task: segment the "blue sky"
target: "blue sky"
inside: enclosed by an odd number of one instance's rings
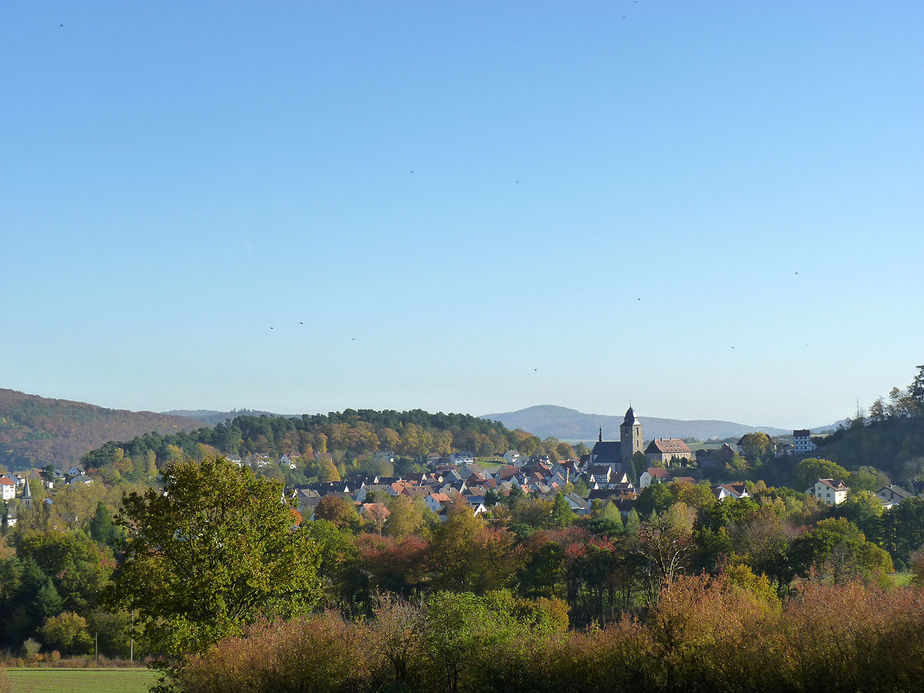
[[[364,407],[495,413],[548,402],[596,413],[622,413],[630,398],[641,416],[729,419],[758,425],[813,426],[830,422],[910,379],[924,356],[924,233],[924,7],[918,2],[413,2],[9,2],[0,7],[0,296],[0,387],[130,409],[255,408],[294,413]]]

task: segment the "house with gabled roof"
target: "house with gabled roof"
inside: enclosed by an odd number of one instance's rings
[[[17,483],[8,477],[4,476],[0,478],[0,500],[6,501],[15,498]]]
[[[520,468],[514,465],[506,465],[495,471],[494,477],[500,482],[506,481],[520,474]]]
[[[670,479],[670,474],[667,469],[660,467],[652,467],[649,468],[639,476],[639,488],[642,489],[649,487],[653,483],[667,483]]]
[[[666,466],[673,464],[687,464],[692,461],[693,455],[690,449],[682,439],[674,438],[657,438],[651,442],[645,450],[645,454],[650,463],[660,463]]]
[[[612,473],[612,466],[605,464],[600,464],[598,465],[592,465],[589,470],[589,475],[593,483],[600,485],[601,487],[609,484]]]
[[[373,503],[361,503],[359,510],[359,516],[366,521],[374,525],[377,529],[381,530],[390,513],[384,503],[375,502]]]
[[[442,493],[433,493],[425,497],[424,501],[428,508],[436,514],[440,514],[447,504],[451,503],[452,499],[450,495]]]
[[[723,443],[719,448],[705,448],[695,451],[695,459],[698,466],[702,469],[713,467],[721,467],[733,461],[737,451],[727,443]]]
[[[514,465],[518,463],[520,459],[520,453],[512,449],[509,449],[504,453],[503,458],[507,465]]]
[[[727,498],[737,499],[750,497],[749,496],[744,482],[731,482],[715,486],[712,490],[717,500],[723,500]]]
[[[899,504],[906,499],[914,497],[915,495],[899,487],[891,484],[881,488],[876,492],[876,496],[882,503],[885,509],[890,509]]]
[[[814,497],[820,502],[832,506],[838,505],[846,500],[849,490],[845,483],[841,480],[829,479],[818,479],[806,492]]]

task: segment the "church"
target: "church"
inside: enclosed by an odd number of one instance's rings
[[[632,470],[631,459],[636,452],[644,452],[642,429],[642,424],[630,405],[620,426],[620,441],[604,441],[601,427],[598,440],[591,451],[589,463],[591,467],[602,465],[610,466],[616,472],[628,473]]]

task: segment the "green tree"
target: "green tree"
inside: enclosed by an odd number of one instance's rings
[[[627,514],[625,522],[625,533],[631,537],[637,537],[641,524],[640,516],[634,506]]]
[[[880,530],[880,522],[883,515],[883,506],[879,498],[869,491],[860,491],[850,494],[846,500],[838,505],[831,508],[830,513],[832,517],[844,518],[856,525],[867,537],[875,538]]]
[[[48,531],[29,535],[22,539],[18,548],[19,558],[33,560],[45,575],[51,579],[65,609],[80,612],[96,604],[109,579],[111,568],[111,555],[108,549],[102,549],[81,531]]]
[[[122,539],[122,533],[119,527],[116,526],[112,519],[108,509],[102,501],[98,501],[96,512],[90,520],[88,524],[88,532],[93,539],[99,543],[108,546],[114,551],[119,550]]]
[[[319,481],[322,483],[328,483],[342,480],[338,470],[331,459],[327,457],[323,457],[318,463],[319,471]]]
[[[505,531],[488,529],[467,507],[461,506],[452,512],[448,520],[436,529],[427,557],[434,574],[434,582],[438,588],[473,591],[478,593],[502,587],[513,572],[510,549],[512,545],[512,539]]]
[[[133,493],[126,497],[117,520],[127,531],[125,558],[114,577],[116,601],[138,612],[143,630],[157,652],[171,656],[200,651],[224,636],[241,633],[244,625],[260,617],[290,617],[310,612],[320,597],[317,569],[319,550],[307,531],[293,529],[292,507],[281,499],[281,485],[257,477],[247,468],[240,468],[223,458],[206,458],[199,462],[170,462],[161,471],[163,489],[150,489],[143,494]]]
[[[882,577],[884,573],[892,570],[892,562],[887,552],[867,540],[862,531],[845,518],[829,518],[821,521],[809,532],[793,541],[791,551],[792,560],[798,572],[805,575],[813,571],[819,579],[830,577],[836,583],[843,583],[856,578],[870,579],[876,577]]]
[[[924,365],[917,365],[918,372],[909,387],[908,392],[914,407],[914,413],[919,416],[924,416]]]
[[[561,528],[569,526],[574,522],[574,514],[570,506],[564,497],[562,493],[558,493],[552,505],[550,522],[551,526]]]
[[[800,490],[806,489],[818,479],[830,479],[848,481],[850,477],[849,472],[839,465],[831,460],[816,458],[805,458],[799,462],[793,474],[796,488]]]
[[[633,481],[637,482],[641,474],[644,473],[649,466],[649,462],[647,457],[643,452],[639,451],[634,453],[631,459],[631,464],[633,475]]]
[[[773,442],[769,435],[762,432],[746,433],[739,441],[739,448],[747,460],[752,464],[762,460],[773,450]]]
[[[390,497],[386,502],[386,508],[390,511],[383,528],[384,534],[399,540],[411,534],[422,534],[426,527],[422,513],[419,507],[415,505],[407,495],[400,495],[395,497]]]
[[[866,491],[875,492],[889,483],[888,477],[882,472],[871,466],[865,465],[850,473],[850,481],[849,485],[852,492],[859,491]]]
[[[87,628],[87,622],[85,618],[73,612],[64,612],[58,615],[50,617],[45,621],[41,629],[41,634],[46,646],[50,649],[56,649],[67,655],[73,655],[86,654],[92,651],[93,643]]]

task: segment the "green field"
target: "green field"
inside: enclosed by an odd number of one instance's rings
[[[158,674],[150,670],[138,668],[126,669],[65,669],[43,668],[13,668],[5,671],[13,685],[12,689],[13,693],[146,693],[149,687],[157,678]]]

